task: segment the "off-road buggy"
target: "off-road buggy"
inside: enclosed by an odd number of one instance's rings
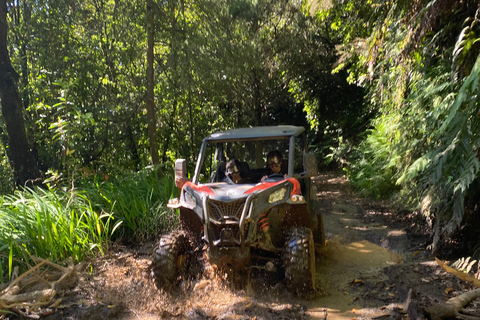
[[[287,288],[297,293],[313,290],[315,285],[315,246],[324,246],[323,220],[317,209],[318,200],[311,178],[317,174],[317,164],[315,156],[308,152],[304,128],[295,126],[275,126],[236,129],[213,133],[203,140],[192,180],[187,178],[186,162],[182,158],[175,162],[175,172],[177,187],[181,187],[180,198],[171,199],[167,207],[178,209],[181,228],[162,236],[154,253],[151,267],[157,288],[172,288],[188,274],[188,269],[193,268],[202,255],[207,257],[209,263],[218,267],[239,270],[255,268],[284,272]],[[237,184],[225,180],[225,163],[233,158],[239,160],[241,175],[249,183]],[[266,155],[271,150],[279,150],[283,156],[282,173],[267,176]]]

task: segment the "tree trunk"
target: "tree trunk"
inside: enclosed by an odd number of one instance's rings
[[[7,132],[9,139],[9,156],[14,168],[17,185],[24,185],[28,182],[39,177],[38,170],[32,153],[29,147],[23,116],[23,105],[17,85],[19,77],[18,73],[13,69],[7,49],[7,9],[6,0],[0,0],[0,96],[2,107],[2,114],[5,121]]]
[[[174,94],[174,98],[172,104],[171,112],[168,121],[166,131],[164,144],[163,149],[162,161],[165,162],[167,161],[167,151],[169,150],[171,138],[174,133],[174,123],[176,116],[178,104],[177,98],[177,94],[179,86],[178,81],[179,77],[178,70],[179,48],[176,44],[178,40],[183,34],[177,33],[177,28],[181,30],[181,26],[177,26],[177,15],[176,10],[172,10],[171,23],[171,28],[170,51],[172,56],[171,77],[171,82]],[[182,11],[183,15],[185,13]]]
[[[159,162],[159,158],[158,147],[156,137],[156,120],[154,106],[154,71],[153,67],[154,57],[154,53],[153,49],[154,45],[154,27],[153,4],[153,0],[147,0],[147,71],[146,69],[147,77],[147,95],[146,99],[148,130],[151,156],[153,165],[157,165]]]
[[[131,124],[128,124],[126,128],[127,144],[131,154],[134,166],[136,171],[140,170],[140,166],[141,162],[140,157],[137,146],[137,142],[135,141],[132,126]]]

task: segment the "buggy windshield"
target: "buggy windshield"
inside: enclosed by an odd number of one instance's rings
[[[200,154],[202,161],[200,161],[201,167],[197,167],[199,183],[216,183],[225,182],[226,163],[235,158],[239,163],[242,178],[247,178],[248,183],[256,183],[260,182],[261,178],[269,174],[267,163],[267,154],[272,151],[278,151],[282,154],[281,174],[291,174],[294,172],[289,172],[289,167],[288,163],[293,160],[293,170],[300,173],[303,169],[302,156],[304,149],[303,140],[299,137],[296,138],[297,142],[294,148],[290,149],[290,136],[272,139],[258,139],[219,141],[205,141]]]

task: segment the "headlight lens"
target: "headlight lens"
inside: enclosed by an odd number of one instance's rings
[[[291,198],[292,201],[295,202],[304,202],[304,197],[301,195],[292,195]]]
[[[268,199],[268,203],[273,203],[282,200],[285,196],[287,190],[286,188],[282,188],[278,190],[277,190],[271,194],[270,195]]]

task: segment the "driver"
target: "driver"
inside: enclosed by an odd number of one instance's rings
[[[282,174],[282,161],[283,157],[281,153],[277,150],[276,150],[269,152],[267,156],[267,167],[268,165],[267,171],[269,174]]]
[[[276,174],[283,175],[282,168],[282,161],[283,157],[280,151],[276,150],[272,151],[270,151],[267,155],[267,176],[262,177],[261,181],[263,182],[269,176],[273,174]],[[286,173],[285,176],[286,178]]]

